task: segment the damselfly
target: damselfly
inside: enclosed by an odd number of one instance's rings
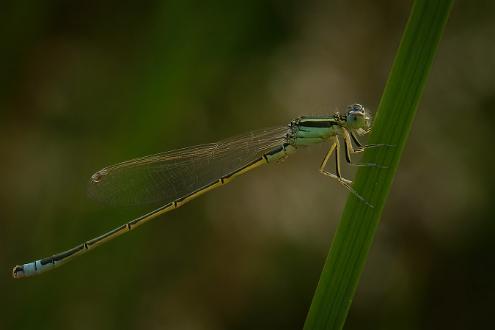
[[[358,137],[371,131],[371,116],[361,104],[354,104],[347,107],[346,113],[320,116],[305,116],[295,119],[287,126],[260,130],[219,142],[180,149],[127,161],[104,168],[93,175],[90,181],[90,194],[97,199],[128,203],[161,202],[163,206],[116,228],[102,235],[87,241],[73,248],[49,257],[13,267],[13,278],[29,277],[55,268],[96,247],[130,231],[156,217],[181,206],[195,198],[211,190],[226,184],[236,177],[262,165],[280,160],[295,152],[298,148],[323,142],[330,142],[330,147],[320,166],[320,172],[336,180],[365,204],[372,207],[367,200],[352,188],[351,181],[342,177],[340,163],[340,145],[339,138],[343,140],[345,160],[351,165],[358,166],[381,167],[373,163],[354,163],[351,159],[352,154],[361,152],[368,147],[387,146],[384,144],[364,145],[359,142]],[[335,174],[327,170],[327,162],[335,153]]]

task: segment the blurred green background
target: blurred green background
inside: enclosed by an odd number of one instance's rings
[[[2,152],[0,165],[3,187],[0,191],[0,329],[301,329],[347,193],[344,189],[317,173],[326,146],[301,151],[286,162],[259,169],[55,271],[28,280],[14,281],[10,273],[12,266],[41,258],[71,247],[142,214],[144,208],[117,208],[98,204],[85,196],[89,175],[108,164],[148,154],[213,141],[255,129],[288,123],[294,116],[332,112],[356,101],[376,110],[412,1],[163,1],[20,1],[3,4],[0,16],[0,145]],[[495,115],[495,2],[486,0],[456,3],[442,42],[368,262],[350,312],[346,329],[454,329],[483,328],[491,324],[495,289],[494,159],[493,150]]]

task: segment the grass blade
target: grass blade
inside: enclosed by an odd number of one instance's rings
[[[370,143],[385,143],[394,145],[394,148],[379,148],[367,150],[363,157],[363,162],[371,162],[387,165],[388,169],[361,168],[356,175],[354,188],[376,207],[370,208],[352,195],[348,199],[320,278],[306,321],[304,329],[341,329],[344,324],[380,218],[416,111],[426,80],[452,5],[453,0],[415,0],[393,66],[380,103],[370,139]]]

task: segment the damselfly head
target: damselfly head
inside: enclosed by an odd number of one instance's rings
[[[352,104],[347,107],[346,122],[348,128],[350,129],[362,131],[368,131],[371,127],[372,123],[372,119],[371,115],[362,105],[358,104]]]

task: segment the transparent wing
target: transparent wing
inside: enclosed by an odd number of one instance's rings
[[[107,167],[95,173],[91,178],[88,189],[89,195],[97,200],[117,205],[145,204],[161,202],[165,204],[173,201],[218,180],[223,176],[240,168],[277,146],[286,142],[288,127],[277,127],[253,132],[218,142],[174,150],[131,160]]]

